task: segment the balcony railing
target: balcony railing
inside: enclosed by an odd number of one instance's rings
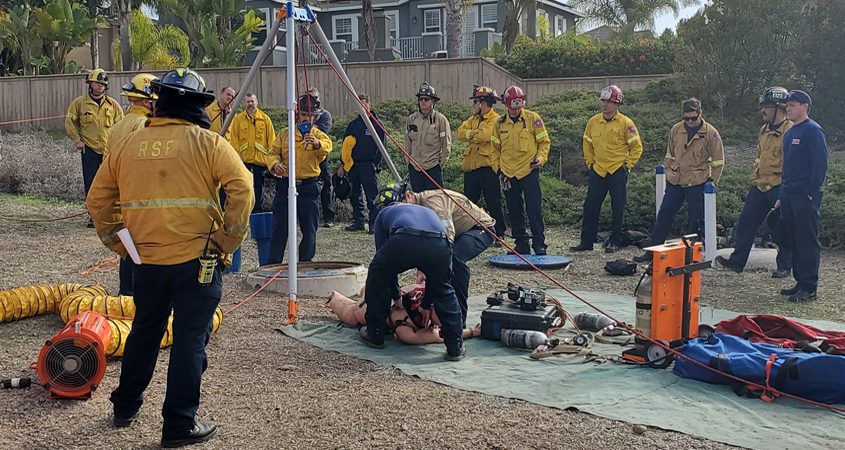
[[[423,43],[423,39],[422,35],[417,37],[409,37],[391,38],[390,43],[391,47],[399,51],[402,59],[419,59],[427,57],[424,51]]]

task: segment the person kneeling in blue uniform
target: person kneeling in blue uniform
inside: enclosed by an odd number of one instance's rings
[[[446,360],[457,361],[465,357],[466,351],[463,345],[460,307],[452,283],[452,247],[447,237],[445,228],[438,216],[430,209],[419,205],[400,203],[404,196],[405,186],[391,183],[378,194],[377,207],[380,211],[376,217],[374,227],[376,253],[369,267],[365,294],[367,326],[360,329],[360,337],[370,347],[383,348],[387,327],[386,322],[393,298],[400,298],[398,275],[410,269],[418,269],[426,274],[426,296],[421,305],[424,324],[430,320],[432,305],[442,324],[441,334],[447,349]]]

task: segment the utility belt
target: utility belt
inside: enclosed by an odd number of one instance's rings
[[[436,232],[420,230],[409,228],[398,228],[393,234],[395,235],[400,234],[404,234],[422,237],[435,238],[439,238],[446,239],[447,237],[446,233],[442,232]]]
[[[316,182],[318,179],[318,177],[311,177],[311,178],[295,180],[295,184],[296,186],[300,186],[300,185],[312,182]],[[281,182],[286,186],[289,182],[287,177],[283,177],[279,179],[281,180]]]

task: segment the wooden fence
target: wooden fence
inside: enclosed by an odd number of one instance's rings
[[[374,102],[412,98],[421,83],[426,82],[434,86],[443,101],[465,102],[470,95],[474,84],[488,85],[501,92],[509,85],[516,84],[524,88],[529,101],[549,93],[567,90],[592,90],[597,92],[607,84],[617,84],[623,89],[638,88],[667,75],[616,76],[540,79],[521,79],[483,58],[468,58],[457,60],[425,60],[352,63],[343,65],[357,92],[369,94]],[[0,78],[0,123],[64,115],[68,104],[76,97],[85,93],[84,74]],[[351,96],[330,66],[316,65],[307,67],[308,85],[320,88],[323,105],[335,115],[344,115],[353,112],[355,107]],[[287,70],[283,67],[262,67],[248,91],[256,93],[262,106],[282,107],[286,104],[285,79]],[[217,91],[224,86],[239,88],[248,71],[246,67],[236,68],[199,70],[210,89]],[[110,73],[110,95],[126,103],[119,95],[121,86],[135,74],[127,72]],[[38,120],[20,125],[0,126],[5,129],[36,125],[45,128],[63,128],[63,117],[47,120]],[[303,91],[305,73],[300,69],[298,75],[299,91]]]

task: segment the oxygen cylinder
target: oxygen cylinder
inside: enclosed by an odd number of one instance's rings
[[[510,329],[502,329],[500,335],[500,339],[503,345],[510,347],[527,349],[532,350],[541,345],[544,345],[548,343],[548,337],[542,332],[530,330]]]
[[[589,312],[582,312],[575,315],[573,319],[578,328],[582,331],[598,332],[599,331],[614,324],[613,320],[602,314]]]
[[[652,276],[645,274],[637,288],[636,293],[636,313],[635,326],[636,330],[646,336],[651,336],[651,321],[652,313],[651,309],[652,303]]]

